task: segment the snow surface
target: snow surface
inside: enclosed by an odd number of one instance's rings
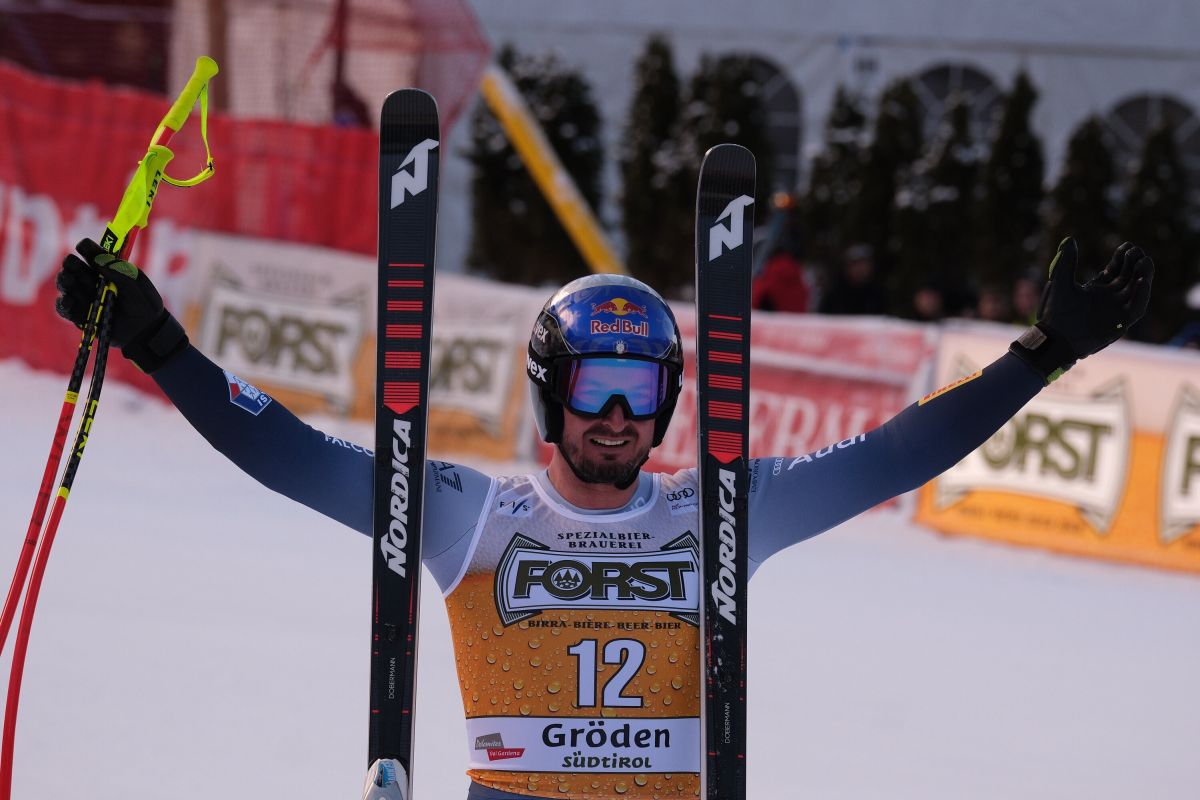
[[[781,554],[762,568],[751,585],[750,787],[753,798],[1196,798],[1200,787],[1200,577],[1105,564],[933,534],[910,524],[901,512],[876,512]],[[108,386],[51,558],[30,646],[17,735],[14,798],[357,798],[364,769],[367,727],[369,540],[260,487],[208,447],[171,408],[115,384]],[[9,575],[28,521],[66,379],[31,371],[13,362],[0,362],[0,498],[0,581]],[[443,606],[431,579],[425,581],[415,797],[438,800],[465,796],[463,724]],[[315,425],[369,443],[370,429],[322,419]]]

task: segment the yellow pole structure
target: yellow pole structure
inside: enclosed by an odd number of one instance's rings
[[[626,274],[627,270],[610,245],[591,210],[557,157],[521,95],[506,73],[496,65],[490,65],[484,72],[481,83],[483,97],[499,120],[514,147],[576,246],[594,272]]]

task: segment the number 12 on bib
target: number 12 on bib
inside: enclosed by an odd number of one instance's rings
[[[701,167],[696,210],[697,413],[703,579],[701,599],[703,688],[701,777],[706,800],[743,800],[746,796],[746,618],[749,370],[750,344],[750,292],[756,165],[749,149],[724,143],[708,150]]]

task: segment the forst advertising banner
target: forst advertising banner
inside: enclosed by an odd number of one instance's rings
[[[1200,354],[1120,342],[1100,354],[1084,360],[1044,390],[980,448],[920,491],[916,519],[945,533],[967,534],[1083,555],[1200,572]],[[1012,329],[978,325],[945,326],[936,365],[936,383],[945,384],[988,363],[1012,339]]]
[[[374,259],[327,249],[213,234],[194,234],[192,304],[186,319],[198,347],[220,365],[275,397],[298,414],[327,413],[365,420],[373,419],[376,265]],[[524,287],[510,287],[453,275],[442,275],[437,281],[430,369],[430,448],[440,455],[467,454],[499,460],[514,460],[525,403],[522,335],[540,295]]]
[[[195,344],[217,364],[260,386],[298,412],[318,410],[366,417],[372,406],[360,395],[365,371],[368,379],[375,363],[367,342],[373,333],[374,264],[368,258],[326,249],[222,235],[196,233],[193,238],[196,310],[188,321]]]
[[[430,380],[431,414],[431,447],[447,455],[470,454],[494,460],[510,461],[528,457],[528,442],[523,434],[531,423],[525,365],[527,343],[531,324],[549,292],[455,275],[439,276],[436,291]]]

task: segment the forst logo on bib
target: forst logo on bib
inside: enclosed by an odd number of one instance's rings
[[[575,551],[558,551],[518,533],[512,538],[496,569],[495,590],[497,612],[506,627],[550,609],[607,609],[664,611],[695,626],[698,622],[699,568],[698,540],[689,531],[657,551],[594,554]]]
[[[577,570],[569,566],[556,569],[550,576],[550,583],[556,588],[569,594],[572,593],[583,584],[583,579],[581,573]]]

